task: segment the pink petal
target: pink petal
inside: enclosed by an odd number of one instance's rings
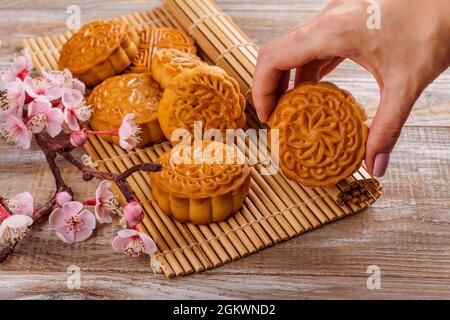
[[[64,115],[63,113],[60,109],[54,108],[47,114],[47,131],[51,138],[52,137],[56,137],[62,130],[62,124],[64,120]]]
[[[96,219],[93,213],[90,211],[86,209],[85,209],[79,213],[78,216],[78,217],[84,221],[83,230],[94,230],[96,227]]]
[[[94,231],[96,224],[96,222],[94,214],[88,210],[83,210],[78,216],[80,219],[84,221],[84,224],[81,230],[81,231],[75,233],[75,237],[74,241],[79,242],[84,241],[89,238]]]
[[[1,120],[0,125],[2,128],[4,130],[12,132],[15,132],[15,144],[19,147],[25,149],[29,149],[32,137],[32,133],[28,129],[21,119],[9,113],[5,113],[1,115]]]
[[[126,140],[120,139],[119,142],[120,147],[125,150],[132,150],[135,146],[131,144],[129,144]]]
[[[38,89],[34,81],[31,77],[27,76],[24,80],[23,82],[24,86],[26,92],[30,97],[35,98],[39,95],[38,93]]]
[[[95,207],[95,216],[98,222],[102,224],[108,224],[112,222],[112,218],[108,210],[105,208],[97,204]]]
[[[49,217],[49,225],[54,229],[58,231],[65,231],[66,223],[65,219],[69,217],[64,214],[64,212],[62,208],[55,208]]]
[[[55,87],[48,89],[45,91],[45,95],[49,100],[54,101],[52,100],[57,100],[62,97],[65,92],[66,91],[62,88]]]
[[[62,96],[62,104],[63,104],[65,108],[74,109],[75,109],[81,105],[84,99],[83,95],[80,91],[76,90],[66,90]]]
[[[50,112],[52,108],[52,104],[46,99],[43,97],[39,96],[33,101],[29,104],[28,111],[28,116],[30,117],[41,114],[46,114]]]
[[[118,232],[118,236],[122,238],[129,238],[137,235],[140,233],[136,230],[132,229],[124,229],[119,231]]]
[[[32,137],[32,132],[31,132],[27,129],[24,131],[23,131],[19,141],[18,146],[25,150],[30,148]]]
[[[99,184],[96,190],[96,197],[97,201],[105,198],[111,194],[107,193],[110,191],[111,186],[111,182],[107,180],[102,180]]]
[[[73,79],[73,89],[80,91],[83,94],[85,94],[86,89],[85,84],[77,79]]]
[[[30,54],[26,51],[22,51],[22,55],[18,56],[13,60],[12,65],[12,69],[18,74],[25,72],[28,72],[31,68],[32,64],[31,62],[31,58]]]
[[[72,202],[68,202],[63,205],[62,208],[65,218],[67,218],[73,216],[77,214],[82,210],[83,210],[83,204],[77,201],[70,201]]]
[[[121,237],[119,234],[112,242],[112,246],[115,251],[121,253],[123,253],[131,240],[131,238],[127,238]]]
[[[58,232],[56,232],[56,235],[64,242],[68,244],[73,244],[75,236],[74,237],[74,232],[70,232],[68,233],[64,230],[62,233]]]
[[[80,128],[77,117],[71,109],[66,108],[64,111],[64,115],[65,121],[70,129],[73,131],[77,131],[81,129]]]
[[[147,254],[154,254],[157,250],[156,244],[154,242],[147,234],[143,233],[139,233],[139,235],[141,239],[143,242],[145,250],[144,252]]]
[[[7,96],[10,106],[16,110],[18,115],[21,117],[25,100],[25,91],[24,86],[21,80],[17,78],[14,81],[6,83],[5,88],[6,91],[7,89]]]
[[[2,90],[6,83],[12,82],[16,80],[17,76],[12,70],[8,70],[2,74],[1,78],[2,86]]]
[[[18,208],[12,213],[19,215],[23,215],[30,216],[30,217],[34,214],[33,201],[34,201],[32,195],[28,192],[23,192],[16,195],[12,198],[10,200],[13,205]]]
[[[126,140],[130,137],[132,136],[133,132],[132,127],[128,122],[124,122],[119,129],[119,136],[122,140]]]
[[[13,228],[20,228],[29,226],[33,224],[33,220],[31,217],[24,215],[12,215],[3,221],[1,227],[6,228],[6,227]]]

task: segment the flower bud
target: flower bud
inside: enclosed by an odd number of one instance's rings
[[[135,226],[142,222],[142,221],[144,217],[143,210],[141,206],[138,202],[134,201],[130,201],[124,208],[124,216],[127,222],[130,226]]]
[[[55,199],[57,205],[61,207],[67,202],[73,201],[73,197],[68,192],[64,191],[56,194]]]
[[[79,147],[83,146],[85,142],[86,142],[88,137],[86,131],[84,130],[78,130],[80,131],[75,131],[71,133],[70,138],[70,143],[75,147]]]

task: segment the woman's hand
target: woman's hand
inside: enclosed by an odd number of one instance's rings
[[[376,176],[383,176],[387,168],[390,155],[414,104],[424,89],[450,65],[450,0],[379,0],[381,29],[369,29],[368,22],[370,15],[368,9],[374,1],[362,0],[334,0],[309,22],[299,24],[285,35],[260,49],[253,84],[253,98],[257,112],[262,122],[266,122],[276,104],[277,98],[288,89],[291,68],[296,70],[295,84],[304,81],[318,81],[339,65],[345,58],[349,58],[371,72],[379,85],[381,97],[377,112],[370,129],[365,160],[369,170]]]

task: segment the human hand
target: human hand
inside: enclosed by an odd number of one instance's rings
[[[377,176],[383,176],[386,171],[391,153],[415,102],[426,87],[450,66],[450,2],[446,0],[380,0],[381,16],[381,29],[369,29],[367,23],[369,15],[367,9],[371,2],[359,0],[334,0],[309,22],[299,24],[282,37],[264,46],[259,53],[253,84],[253,98],[256,110],[262,122],[266,122],[275,106],[278,97],[288,89],[291,69],[296,69],[295,84],[304,81],[319,81],[338,66],[345,58],[349,58],[371,72],[377,81],[380,91],[380,102],[376,115],[372,122],[367,143],[365,160],[368,170]]]

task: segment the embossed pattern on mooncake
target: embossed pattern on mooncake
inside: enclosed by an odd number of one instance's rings
[[[131,113],[135,114],[134,122],[141,127],[141,141],[139,146],[161,141],[164,137],[159,127],[157,112],[158,107],[162,94],[162,90],[149,74],[127,74],[110,78],[106,80],[95,88],[89,97],[88,102],[93,108],[93,114],[91,120],[91,126],[96,130],[111,130],[116,129],[121,125],[123,117],[127,114]]]
[[[170,28],[166,28],[146,27],[138,31],[139,42],[138,45],[138,54],[132,59],[130,67],[125,71],[129,73],[150,73],[151,71],[152,60],[154,56],[159,49],[163,49],[172,48],[184,52],[192,54],[196,54],[197,50],[193,39],[178,29]]]
[[[150,174],[153,195],[163,211],[179,221],[197,223],[202,224],[221,221],[225,219],[240,208],[249,190],[250,176],[250,169],[236,146],[226,145],[218,142],[204,141],[197,141],[191,146],[176,147],[164,154],[157,160],[163,167],[160,172]]]
[[[270,118],[268,123],[271,128],[279,129],[280,157],[280,166],[287,177],[306,186],[328,186],[333,185],[357,171],[360,166],[365,154],[365,146],[368,134],[368,126],[363,122],[367,119],[364,111],[356,102],[350,93],[337,87],[333,84],[324,82],[320,83],[305,82],[299,85],[282,96]]]
[[[173,132],[178,129],[185,129],[191,133],[191,137],[193,137],[195,121],[201,122],[202,126],[203,132],[208,129],[218,129],[225,138],[226,129],[233,129],[244,128],[246,123],[245,108],[245,98],[240,92],[238,84],[236,80],[226,74],[224,70],[218,67],[205,65],[201,65],[191,69],[186,69],[173,80],[170,85],[164,92],[158,111],[161,128],[166,138],[170,140]],[[170,141],[175,145],[179,141]]]
[[[187,53],[174,49],[162,49],[157,51],[152,61],[152,75],[155,80],[160,84],[163,89],[167,88],[174,78],[179,74],[186,69],[191,69],[195,67],[206,63],[202,61],[199,57],[193,54]]]
[[[93,86],[112,76],[116,75],[129,66],[132,58],[138,54],[137,44],[137,34],[126,24],[117,20],[109,21],[95,21],[85,25],[68,40],[63,46],[58,64],[60,69],[67,68],[77,77],[88,86]]]

